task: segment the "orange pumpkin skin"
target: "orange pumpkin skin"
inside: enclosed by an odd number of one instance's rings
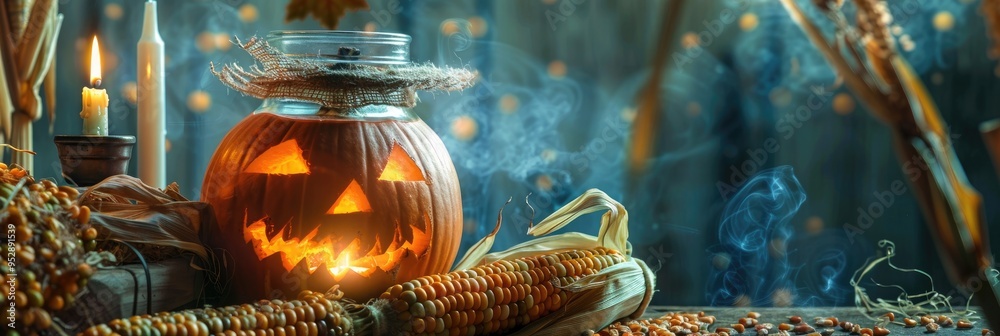
[[[434,132],[421,119],[375,121],[277,115],[270,113],[256,113],[241,122],[223,139],[208,166],[200,198],[213,206],[218,224],[207,230],[209,246],[225,249],[232,257],[231,300],[242,301],[264,298],[294,297],[301,289],[325,291],[336,284],[351,298],[361,302],[376,297],[392,285],[425,275],[448,271],[457,254],[462,230],[462,206],[457,174],[444,145]],[[401,165],[412,169],[393,175],[385,170],[397,170]]]

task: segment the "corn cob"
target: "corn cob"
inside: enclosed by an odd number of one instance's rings
[[[402,334],[429,334],[474,335],[501,333],[512,331],[563,307],[569,298],[568,292],[560,289],[584,276],[594,274],[605,268],[625,261],[625,257],[616,251],[599,247],[592,250],[580,250],[508,260],[503,260],[470,269],[438,275],[425,276],[390,288],[381,296],[388,304],[397,321],[404,322],[400,325]]]
[[[891,63],[892,59],[896,54],[895,40],[889,29],[892,20],[884,0],[856,0],[857,8],[857,25],[864,37],[862,43],[872,72],[881,82],[885,83],[888,97],[893,104],[900,104],[905,103],[901,83]]]
[[[198,309],[118,320],[85,330],[84,335],[147,335],[175,335],[204,336],[209,334],[286,336],[301,335],[318,336],[331,335],[431,335],[436,334],[469,335],[497,334],[512,331],[561,308],[571,299],[571,293],[561,289],[584,276],[595,274],[603,269],[626,261],[625,256],[616,251],[599,247],[591,250],[578,250],[499,261],[465,270],[421,277],[389,288],[377,299],[364,305],[340,300],[344,295],[335,288],[324,295],[307,291],[300,294],[299,299],[290,301],[272,300],[237,306]]]
[[[889,25],[891,22],[891,17],[884,0],[854,0],[858,8],[857,15],[857,25],[861,32],[869,38],[874,45],[873,49],[880,53],[879,57],[885,57],[895,53],[894,40],[890,32]]]
[[[218,335],[235,336],[303,336],[352,335],[351,321],[338,301],[343,295],[341,291],[333,290],[325,295],[308,291],[300,292],[298,300],[263,300],[250,304],[159,313],[154,316],[146,315],[114,320],[108,323],[86,329],[81,335],[91,336],[106,335],[121,335],[198,336]]]

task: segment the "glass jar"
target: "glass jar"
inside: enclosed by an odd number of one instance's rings
[[[295,297],[300,290],[324,291],[337,284],[347,297],[361,302],[376,297],[392,285],[422,276],[447,271],[457,255],[462,226],[462,210],[459,184],[451,159],[438,135],[405,106],[371,105],[336,108],[294,98],[271,97],[227,134],[210,160],[202,189],[202,200],[212,205],[218,223],[206,229],[210,246],[224,249],[232,255],[235,275],[229,285],[233,290],[228,297],[233,303],[266,298]],[[399,34],[325,31],[278,31],[268,35],[269,44],[289,58],[350,70],[409,66],[409,36]]]
[[[295,59],[328,64],[332,67],[355,64],[388,67],[410,65],[409,50],[410,36],[404,34],[344,31],[274,31],[267,36],[268,43],[282,53]],[[386,105],[370,105],[347,109],[326,108],[316,103],[286,98],[267,98],[254,113],[265,112],[286,115],[308,116],[313,115],[333,116],[339,118],[413,120],[417,118],[409,109]]]

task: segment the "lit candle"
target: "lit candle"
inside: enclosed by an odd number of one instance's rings
[[[101,68],[98,41],[95,35],[93,42],[92,48],[90,76],[91,85],[95,88],[83,87],[82,98],[83,108],[80,115],[83,120],[83,135],[89,135],[108,136],[108,113],[109,97],[105,89],[98,89],[101,83]]]
[[[165,140],[164,69],[163,65],[164,51],[164,45],[157,28],[156,1],[147,1],[145,5],[145,14],[142,33],[137,46],[138,69],[137,92],[138,111],[137,122],[138,161],[139,179],[152,186],[162,188],[166,188],[165,165]]]

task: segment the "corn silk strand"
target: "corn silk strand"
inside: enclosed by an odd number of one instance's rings
[[[850,281],[855,293],[855,303],[860,313],[872,320],[886,322],[882,316],[888,312],[904,317],[910,317],[942,312],[946,312],[974,320],[979,319],[975,312],[969,309],[973,295],[970,295],[963,310],[956,310],[951,303],[952,297],[944,295],[936,291],[933,278],[927,273],[918,269],[903,268],[893,264],[892,259],[896,254],[894,243],[888,240],[880,240],[878,246],[883,249],[885,255],[869,258],[864,265],[855,272]],[[871,278],[877,267],[886,266],[896,271],[907,273],[916,273],[928,279],[930,283],[930,289],[923,292],[912,294],[900,285],[880,283]],[[895,299],[873,298],[868,294],[868,290],[861,284],[867,280],[877,287],[898,289],[900,293]],[[895,324],[903,324],[897,320]]]

